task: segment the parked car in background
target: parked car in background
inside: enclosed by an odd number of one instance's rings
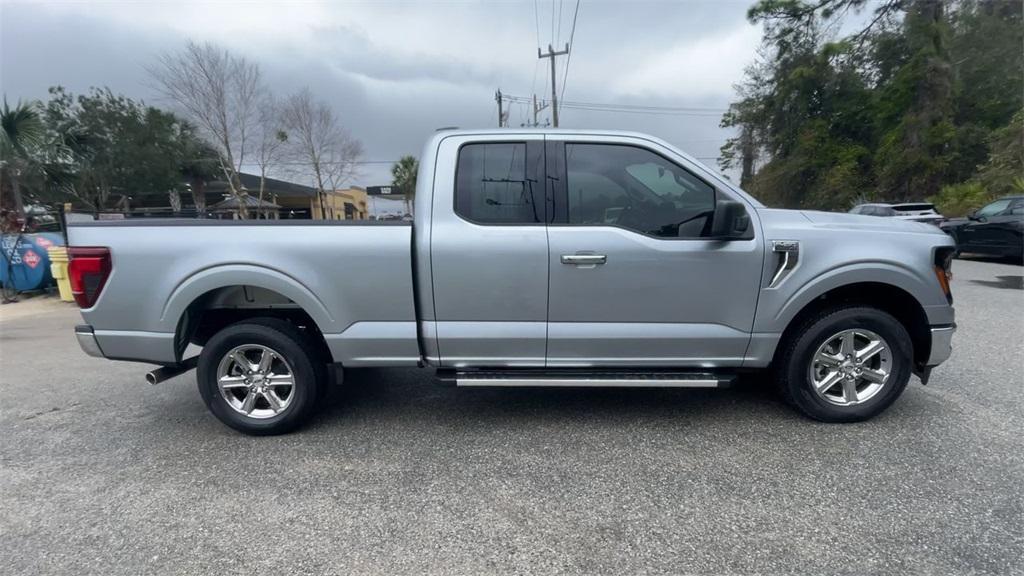
[[[871,203],[855,206],[849,213],[857,214],[889,217],[938,225],[946,219],[937,212],[934,205],[929,203],[901,203],[897,204],[879,203]]]
[[[955,323],[948,277],[954,242],[936,227],[846,214],[770,209],[690,157],[651,136],[619,132],[500,130],[438,132],[421,154],[413,221],[139,220],[79,223],[70,226],[71,282],[86,323],[75,329],[84,351],[95,356],[163,364],[147,376],[152,384],[197,366],[199,391],[210,410],[227,425],[251,434],[283,433],[305,421],[323,398],[328,367],[429,366],[457,386],[721,387],[742,371],[771,369],[785,397],[808,416],[831,423],[865,420],[885,410],[902,393],[913,371],[926,380],[931,369],[949,358]],[[185,357],[189,343],[203,347],[198,357]]]
[[[990,203],[963,218],[949,219],[939,227],[955,239],[959,252],[976,253],[989,255],[1024,259],[1024,195],[1003,197]]]

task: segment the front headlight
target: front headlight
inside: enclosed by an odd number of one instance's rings
[[[950,283],[952,276],[951,265],[956,248],[948,246],[943,246],[935,249],[933,265],[934,272],[941,289],[945,295],[949,304],[953,304],[953,298],[951,292]]]

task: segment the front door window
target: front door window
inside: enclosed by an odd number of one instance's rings
[[[713,187],[678,165],[646,149],[624,145],[567,143],[566,147],[568,223],[580,225],[615,225],[657,238],[697,238],[709,236],[715,204],[715,191]]]

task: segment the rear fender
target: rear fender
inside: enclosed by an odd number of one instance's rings
[[[242,285],[262,288],[276,292],[287,298],[303,309],[313,320],[322,333],[341,332],[346,327],[336,328],[334,319],[326,307],[313,292],[296,279],[277,270],[265,267],[246,264],[231,264],[206,269],[195,273],[180,283],[171,294],[164,306],[160,321],[165,332],[175,332],[185,312],[194,301],[210,291],[225,287]]]

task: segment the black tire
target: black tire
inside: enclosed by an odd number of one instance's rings
[[[804,414],[819,421],[835,423],[866,421],[884,411],[903,393],[912,372],[913,344],[907,330],[896,318],[879,309],[862,305],[847,305],[829,308],[807,319],[794,329],[787,341],[781,343],[780,353],[775,365],[776,381],[784,398]],[[875,333],[887,342],[891,351],[891,365],[888,378],[877,393],[860,403],[844,406],[831,403],[816,393],[809,373],[813,356],[824,342],[837,333],[850,329],[864,329]]]
[[[287,321],[273,318],[257,318],[228,326],[212,336],[203,348],[198,361],[197,381],[200,394],[210,411],[223,423],[241,432],[252,435],[270,435],[287,433],[304,424],[316,410],[323,395],[326,377],[325,362],[318,352],[319,348],[311,339]],[[290,391],[289,402],[277,415],[261,418],[250,417],[234,409],[221,393],[218,384],[218,368],[223,358],[237,346],[250,345],[267,346],[284,359],[291,368],[294,384]]]

